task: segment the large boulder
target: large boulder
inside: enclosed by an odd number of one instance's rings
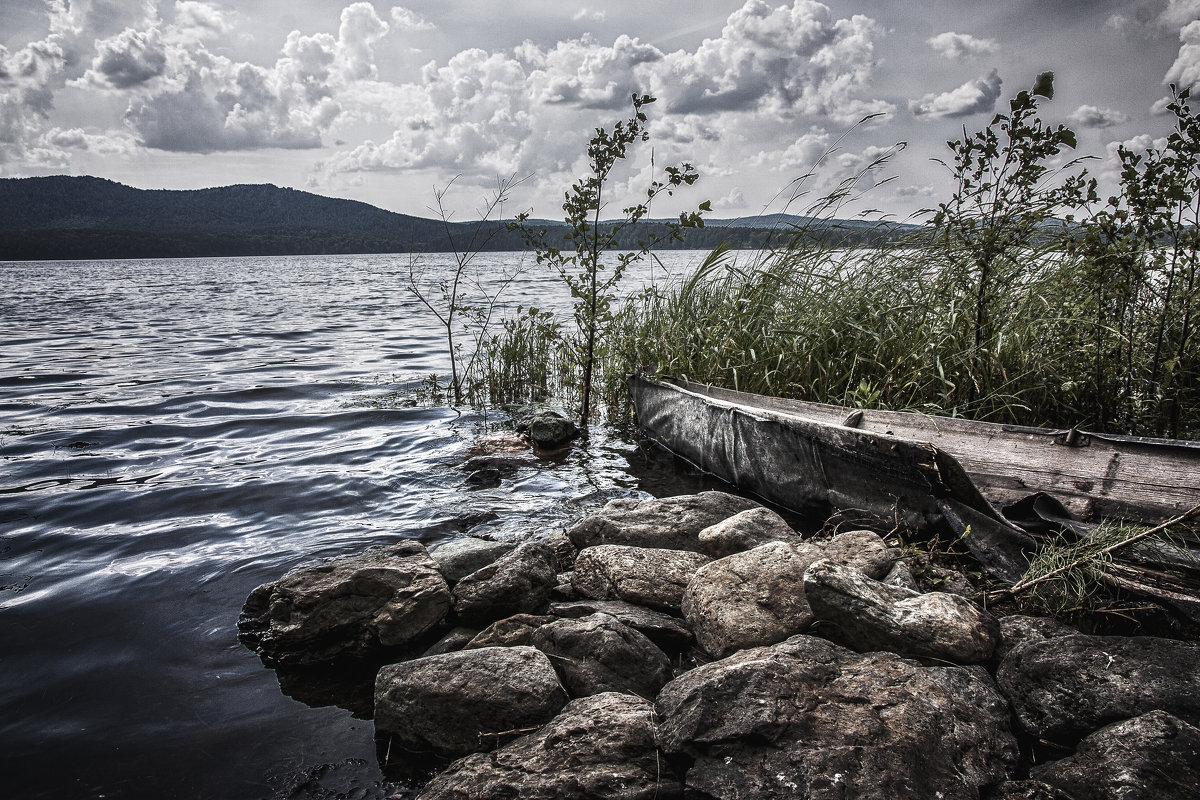
[[[1028,642],[1041,641],[1052,638],[1079,634],[1079,630],[1054,618],[1019,615],[1009,615],[999,619],[1001,638],[993,657],[999,661],[1015,648]]]
[[[659,690],[672,676],[670,662],[666,655],[645,636],[608,614],[599,613],[580,619],[562,619],[537,627],[531,634],[531,644],[549,656],[569,694],[580,697],[611,691],[631,693],[652,700]]]
[[[1014,648],[1001,663],[997,673],[999,685],[1011,702],[1018,722],[1029,735],[1070,743],[1110,723],[1161,709],[1193,725],[1200,725],[1200,645],[1152,637],[1089,636],[1080,634],[1030,642]]]
[[[821,622],[822,635],[859,651],[885,650],[905,655],[961,664],[982,663],[990,658],[999,640],[999,623],[991,614],[958,595],[937,592],[923,594],[870,579],[856,569],[822,560],[809,567],[804,576],[804,591],[814,614]]]
[[[719,491],[709,491],[694,495],[642,500],[616,499],[611,501],[598,513],[583,519],[566,532],[577,548],[581,549],[598,545],[610,544],[703,552],[697,537],[700,531],[736,514],[761,505],[751,500]]]
[[[815,637],[800,635],[770,647],[749,649],[689,671],[662,688],[656,706],[661,719],[657,739],[667,756],[693,762],[685,777],[686,789],[704,798],[943,798],[947,800],[977,800],[981,788],[1007,779],[1017,763],[1018,749],[1009,727],[1009,708],[986,672],[979,668],[927,667],[888,653],[859,654]]]
[[[1032,768],[1032,776],[1065,791],[1073,797],[1090,800],[1192,800],[1200,795],[1200,730],[1163,711],[1154,711],[1141,716],[1107,726],[1085,738],[1073,756]]]
[[[756,507],[736,514],[700,531],[697,537],[700,547],[708,554],[718,558],[749,550],[772,541],[780,541],[795,545],[801,544],[802,539],[779,514],[765,507]]]
[[[577,557],[572,577],[572,585],[578,594],[593,599],[617,599],[679,614],[684,592],[690,580],[699,568],[711,560],[706,556],[695,552],[614,545],[600,545],[583,549]]]
[[[557,565],[553,552],[545,544],[528,541],[490,564],[462,578],[455,586],[453,592],[454,610],[464,624],[485,625],[493,621],[517,614],[535,612],[545,605],[556,583]]]
[[[803,581],[805,570],[824,555],[818,547],[801,543],[795,546],[776,540],[745,552],[735,553],[701,567],[689,582],[682,601],[682,610],[696,637],[697,642],[712,658],[721,658],[740,649],[774,644],[803,631],[812,623],[814,616],[805,597]]]
[[[250,593],[238,621],[239,639],[269,666],[304,666],[346,659],[359,659],[373,656],[382,650],[404,646],[423,636],[442,620],[450,606],[450,589],[423,546],[416,542],[403,542],[393,547],[292,572],[277,581],[257,587]]]
[[[431,554],[439,569],[449,584],[453,585],[466,576],[492,563],[515,548],[515,543],[498,542],[472,537],[465,537],[440,544],[431,550]]]
[[[383,667],[378,673],[375,686],[375,735],[406,749],[455,756],[491,749],[512,733],[540,726],[552,719],[569,700],[547,656],[532,647],[490,647],[431,656]]]
[[[497,800],[505,797],[529,800],[676,800],[682,796],[682,786],[667,764],[661,760],[654,740],[653,707],[646,701],[627,694],[605,693],[571,701],[559,715],[539,730],[522,737],[490,753],[470,755],[454,763],[425,787],[419,795],[420,800]]]
[[[676,617],[627,602],[614,600],[592,600],[588,599],[550,604],[549,613],[560,618],[578,618],[597,613],[609,614],[644,635],[664,651],[677,652],[689,647],[693,639],[691,631],[683,621]]]

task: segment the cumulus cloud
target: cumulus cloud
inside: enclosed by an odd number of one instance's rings
[[[960,117],[992,111],[1001,94],[1002,81],[995,69],[987,75],[965,83],[957,88],[941,94],[928,93],[918,100],[910,101],[909,107],[915,117],[934,119]]]
[[[403,31],[429,31],[437,28],[409,9],[401,6],[391,8],[390,14],[393,24],[393,29]]]
[[[930,38],[926,41],[934,51],[945,58],[957,60],[964,60],[968,58],[995,53],[999,50],[999,43],[992,39],[981,39],[968,34],[961,34],[951,31],[947,31]]]
[[[1181,88],[1191,87],[1200,81],[1200,19],[1189,23],[1180,30],[1181,45],[1177,58],[1166,74],[1164,82],[1176,84]]]
[[[127,89],[147,82],[163,74],[168,59],[158,28],[142,31],[128,28],[116,36],[96,42],[97,54],[85,78],[96,85],[118,89]]]
[[[1077,125],[1086,128],[1104,128],[1128,122],[1128,116],[1121,112],[1108,108],[1103,109],[1090,105],[1081,105],[1068,118]]]
[[[874,41],[883,34],[882,28],[868,16],[856,15],[848,19],[835,19],[829,7],[811,0],[796,0],[792,5],[773,8],[761,0],[748,0],[744,6],[730,15],[719,38],[705,40],[695,52],[678,51],[667,56],[662,69],[654,70],[656,92],[671,99],[669,110],[680,113],[697,112],[768,110],[778,114],[827,116],[846,123],[869,113],[891,110],[887,103],[859,97],[868,85],[875,66]]]
[[[559,43],[548,52],[526,45],[521,53],[527,63],[535,67],[528,75],[529,89],[536,102],[555,104],[566,103],[586,108],[617,109],[627,105],[633,92],[640,88],[643,74],[639,67],[660,62],[664,55],[656,48],[622,34],[610,47],[599,46],[591,36]]]

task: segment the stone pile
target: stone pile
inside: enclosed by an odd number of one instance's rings
[[[749,500],[718,492],[657,500],[617,500],[565,532],[516,546],[465,538],[432,549],[413,542],[300,571],[252,592],[239,622],[242,640],[269,665],[282,667],[371,658],[388,661],[375,678],[376,735],[390,746],[455,759],[418,794],[422,798],[935,798],[989,799],[1196,798],[1200,769],[1200,645],[1165,639],[1086,636],[1054,620],[994,616],[956,592],[919,592],[907,559],[870,531],[851,531],[822,542],[801,538],[779,515]],[[1041,741],[1064,756],[1032,767],[1028,744]]]

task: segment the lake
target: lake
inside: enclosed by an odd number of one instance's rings
[[[469,533],[518,541],[563,527],[613,497],[698,491],[712,482],[652,448],[597,425],[564,459],[540,462],[494,489],[468,491],[460,467],[472,442],[503,430],[506,414],[399,402],[424,376],[448,369],[440,330],[406,291],[409,257],[374,255],[0,264],[0,750],[4,755],[4,795],[16,798],[373,798],[385,793],[370,722],[333,703],[346,701],[316,688],[281,681],[236,640],[236,618],[249,591],[297,567],[410,537],[430,544]],[[552,277],[532,270],[513,285],[508,302],[562,307],[568,296]],[[522,263],[520,254],[481,254],[479,266],[493,277]],[[429,280],[448,273],[448,257],[431,254],[415,266]],[[682,272],[702,254],[670,251],[661,256],[668,270]],[[663,275],[657,266],[628,276],[631,288]]]

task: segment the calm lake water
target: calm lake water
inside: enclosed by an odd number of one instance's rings
[[[281,679],[236,641],[236,618],[250,589],[299,566],[411,537],[430,543],[470,533],[519,540],[561,528],[612,497],[699,490],[708,483],[652,449],[598,427],[566,459],[533,464],[495,490],[467,491],[459,467],[473,441],[496,432],[506,416],[442,407],[372,407],[381,399],[446,366],[439,331],[404,290],[410,264],[406,256],[331,256],[98,262],[0,263],[0,738],[6,798],[373,798],[385,793],[370,722],[335,704],[345,699]],[[565,296],[548,276],[531,272],[508,295],[512,303],[560,304]],[[480,263],[492,276],[519,263],[514,254],[488,254]],[[666,266],[681,271],[700,257],[696,253],[667,253]],[[429,256],[420,267],[425,275],[445,274],[445,256]]]

